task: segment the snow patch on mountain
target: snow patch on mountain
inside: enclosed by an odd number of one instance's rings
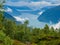
[[[12,9],[8,7],[5,11],[6,12],[12,12]]]
[[[19,16],[15,16],[13,17],[17,20],[15,21],[19,21],[23,22],[30,19],[26,18],[22,18]]]
[[[54,27],[55,30],[56,28],[59,29],[60,27],[60,22],[56,23],[58,24],[54,24],[49,27]]]
[[[42,11],[37,14],[41,15],[45,12],[43,11]]]

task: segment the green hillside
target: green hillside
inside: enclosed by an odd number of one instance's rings
[[[44,28],[40,29],[42,28],[38,28],[28,27],[29,21],[27,20],[23,23],[25,24],[21,24],[17,25],[16,22],[13,21],[9,19],[6,19],[4,16],[4,12],[0,12],[0,45],[60,45],[60,29],[54,29],[53,27],[49,28],[50,27],[46,24]],[[2,8],[2,7],[1,6],[1,8]]]

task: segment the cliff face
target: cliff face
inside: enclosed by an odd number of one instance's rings
[[[56,23],[59,21],[60,21],[60,6],[56,6],[56,7],[46,10],[43,14],[38,17],[38,20],[42,22],[50,23],[51,22],[55,24]]]

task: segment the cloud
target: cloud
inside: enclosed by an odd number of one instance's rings
[[[59,29],[60,27],[60,22],[58,22],[58,23],[50,26],[50,27],[54,27],[55,30],[56,28]]]
[[[27,5],[34,9],[38,9],[48,6],[56,6],[60,5],[60,4],[54,4],[50,2],[45,1],[42,1],[38,2],[31,2],[30,5]]]
[[[4,4],[6,5],[15,6],[26,6],[34,10],[35,10],[48,6],[55,6],[60,5],[59,3],[55,4],[54,2],[54,4],[50,2],[44,1],[40,1],[38,2],[39,1],[35,2],[30,1],[32,2],[25,1],[21,1],[15,2],[8,1]]]
[[[8,8],[4,11],[8,12],[12,12],[12,9],[10,8]]]
[[[47,6],[57,6],[60,5],[60,3],[57,3],[60,2],[60,0],[43,0],[43,1],[41,1],[39,0],[39,1],[32,1],[32,0],[30,0],[30,2],[28,0],[26,1],[26,0],[15,1],[15,0],[12,1],[12,0],[11,1],[8,1],[8,0],[6,2],[5,5],[9,5],[9,6],[17,6],[17,7],[26,6],[32,9],[32,10],[29,11],[40,10],[42,8]],[[19,16],[14,16],[17,21],[21,21],[21,22],[24,22],[25,20],[30,20],[30,22],[31,24],[30,25],[33,25],[34,24],[34,26],[40,25],[39,26],[43,27],[43,25],[44,23],[42,23],[42,24],[37,20],[37,17],[38,17],[37,15],[34,15],[33,14],[31,15],[31,14],[24,14],[23,16],[21,15],[22,17]],[[60,25],[60,22],[56,24],[50,26],[53,26],[56,29],[56,28],[59,28],[60,26],[59,26]],[[13,11],[9,8],[7,9],[8,13],[9,11]],[[41,15],[44,11],[42,11],[38,13],[39,14]],[[18,10],[18,11],[28,11],[28,10]],[[25,18],[22,18],[23,16],[25,16]],[[26,17],[28,17],[27,19]],[[35,24],[37,24],[35,25]],[[26,15],[27,15],[27,16]],[[33,16],[32,16],[33,15]],[[35,21],[35,22],[34,22]],[[33,22],[34,22],[34,23]],[[40,24],[41,24],[41,25]],[[42,25],[42,26],[41,26]]]
[[[23,13],[19,16],[25,18],[26,18],[26,17],[30,19],[28,20],[36,20],[38,17],[38,15],[36,15],[29,13]]]
[[[43,25],[47,24],[43,22],[39,22],[37,19],[39,15],[36,15],[28,13],[23,13],[19,16],[22,18],[28,18],[29,24],[29,26],[38,27],[40,28],[41,26],[41,28],[45,26]]]
[[[22,11],[20,12],[25,11],[36,11],[34,10],[25,10],[15,9],[18,11]]]
[[[19,16],[15,16],[13,17],[17,20],[15,21],[19,21],[23,22],[29,19],[27,18],[22,18]]]
[[[14,2],[8,1],[4,4],[6,5],[15,6],[24,6],[28,4],[29,3],[24,1]]]
[[[39,1],[37,2],[43,1],[47,1],[56,3],[60,2],[60,0],[6,0],[9,1],[15,2],[22,1],[26,1],[31,2],[31,1],[35,2]]]
[[[17,2],[21,0],[19,0],[6,0],[8,1]]]
[[[15,2],[8,1],[4,4],[14,6],[33,6],[31,5],[35,6],[42,5],[48,6],[55,5],[59,5],[59,3],[55,4],[51,3],[52,2],[42,1],[34,2],[30,1],[32,2],[25,1],[21,1]]]
[[[33,6],[42,5],[51,5],[51,3],[50,2],[42,1],[40,2],[31,2],[30,6],[31,5],[35,5]]]
[[[53,3],[60,3],[60,0],[45,0]]]

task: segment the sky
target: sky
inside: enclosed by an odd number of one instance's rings
[[[12,9],[8,7],[5,8],[7,8],[6,11],[7,12],[11,14],[12,15],[13,14],[14,19],[15,17],[17,21],[21,21],[22,22],[26,20],[29,20],[29,25],[35,27],[41,27],[41,28],[46,24],[45,22],[41,22],[37,20],[38,17],[43,14],[45,10],[53,7],[53,6],[57,6],[60,5],[60,0],[6,0],[6,1],[5,5],[12,6],[10,7],[15,7],[14,10],[16,11],[13,12],[13,9]],[[22,14],[18,14],[16,12],[18,12]],[[17,7],[23,7],[21,8],[16,8]],[[47,23],[48,25],[52,25],[48,23]],[[15,16],[14,14],[14,12],[16,14]],[[27,8],[24,8],[25,7]],[[23,9],[22,10],[22,8],[23,8]],[[55,25],[55,24],[54,23],[54,25]],[[56,25],[57,25],[57,24],[56,23]]]

